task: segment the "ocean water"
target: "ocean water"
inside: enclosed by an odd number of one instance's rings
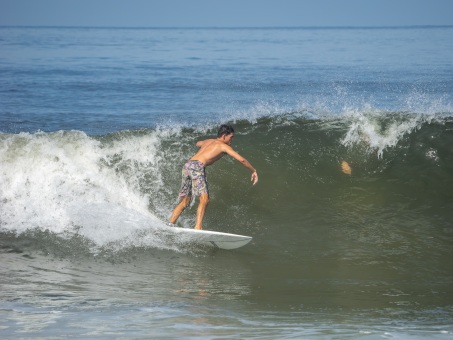
[[[0,27],[0,338],[246,338],[395,339],[453,338],[453,32],[453,27],[208,29],[13,27]],[[219,123],[231,123],[237,131],[233,147],[257,168],[261,180],[253,188],[248,171],[227,156],[208,168],[211,200],[203,226],[207,229],[253,236],[253,241],[241,249],[226,251],[200,247],[178,238],[163,225],[177,202],[181,166],[196,150],[195,141],[214,136]],[[178,227],[194,227],[196,204],[182,214]]]

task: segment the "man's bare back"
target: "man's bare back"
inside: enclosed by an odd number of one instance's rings
[[[223,147],[224,143],[220,142],[215,139],[209,139],[197,142],[197,146],[200,148],[196,154],[190,160],[197,160],[201,162],[206,166],[208,166],[212,164],[221,158],[225,155],[225,151],[223,151]]]
[[[230,146],[234,137],[234,133],[230,133],[232,134],[224,135],[216,139],[209,139],[197,142],[196,146],[200,147],[200,149],[190,160],[197,160],[201,162],[206,166],[208,166],[214,163],[221,158],[226,154],[229,155],[237,160],[252,172],[252,180],[254,186],[258,181],[258,177],[256,171],[250,163],[243,157],[239,154]]]

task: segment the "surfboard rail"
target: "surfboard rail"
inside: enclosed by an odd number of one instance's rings
[[[251,236],[240,235],[215,231],[190,229],[186,228],[172,227],[172,231],[182,237],[184,241],[193,242],[200,244],[211,246],[218,248],[227,250],[234,249],[244,246],[252,240]]]

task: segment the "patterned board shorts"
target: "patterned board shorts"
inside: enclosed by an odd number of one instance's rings
[[[181,189],[179,195],[180,197],[185,196],[200,196],[203,194],[209,194],[208,189],[207,177],[206,175],[205,166],[202,162],[195,160],[189,160],[184,164],[182,171],[182,180]]]

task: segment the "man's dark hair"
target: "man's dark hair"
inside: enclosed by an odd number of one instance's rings
[[[234,128],[228,125],[224,124],[222,125],[221,125],[218,131],[217,138],[219,138],[223,136],[224,135],[228,135],[232,133],[234,133]]]

